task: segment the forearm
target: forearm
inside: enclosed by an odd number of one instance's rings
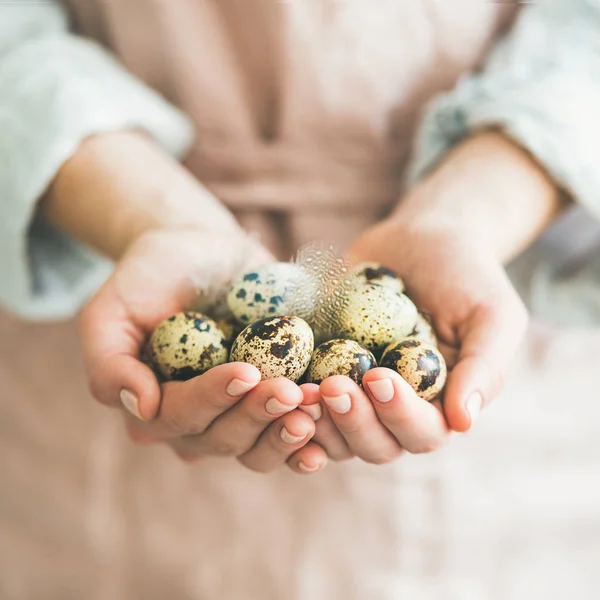
[[[485,132],[472,137],[459,146],[427,177],[408,193],[392,216],[392,220],[400,222],[409,227],[430,230],[450,228],[485,245],[505,263],[522,251],[540,235],[566,203],[558,189],[540,166],[523,150],[499,133]]]
[[[233,217],[189,172],[151,140],[140,133],[126,132],[91,137],[82,144],[72,158],[64,164],[54,180],[40,206],[41,214],[56,226],[104,255],[116,260],[120,258],[130,244],[145,232],[160,229],[205,228],[209,230],[236,230],[237,225]]]

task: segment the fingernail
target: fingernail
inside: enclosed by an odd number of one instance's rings
[[[467,399],[465,403],[465,407],[470,416],[471,420],[471,428],[477,419],[479,414],[482,407],[483,400],[482,395],[478,392],[473,392]]]
[[[391,401],[395,395],[395,391],[392,379],[386,378],[384,379],[378,380],[367,383],[368,388],[377,401],[381,403],[387,403]]]
[[[287,444],[295,444],[305,439],[307,434],[300,436],[294,436],[289,433],[284,426],[281,430],[280,435],[281,439]]]
[[[249,391],[254,388],[256,384],[246,382],[238,379],[233,379],[228,385],[226,389],[227,394],[231,396],[239,396]]]
[[[321,418],[322,414],[322,409],[319,403],[311,405],[300,405],[298,408],[307,414],[316,422]]]
[[[133,393],[126,389],[122,389],[119,394],[120,400],[125,409],[140,420],[143,420],[140,413],[139,404],[139,399]]]
[[[298,466],[301,471],[308,472],[312,472],[317,471],[320,467],[320,465],[312,466],[314,467],[309,467],[304,463],[302,461],[298,461]]]
[[[351,408],[351,399],[348,394],[344,394],[336,397],[331,397],[323,396],[323,399],[330,408],[337,413],[342,414],[347,413]]]
[[[278,415],[286,413],[292,410],[294,406],[285,405],[279,402],[277,398],[273,397],[268,400],[265,405],[265,408],[268,413],[272,415]]]

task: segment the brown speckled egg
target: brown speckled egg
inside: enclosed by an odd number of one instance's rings
[[[307,373],[306,382],[319,384],[328,377],[335,375],[343,375],[347,376],[360,385],[364,374],[369,370],[377,366],[376,360],[372,353],[353,340],[335,339],[323,343],[315,349]]]
[[[380,366],[392,369],[401,375],[411,386],[420,397],[428,401],[433,400],[442,390],[446,382],[447,370],[445,360],[436,347],[417,339],[409,338],[394,342],[386,348],[380,362]]]
[[[260,371],[263,379],[267,379],[283,377],[296,382],[305,372],[310,362],[314,346],[314,337],[311,327],[302,319],[295,316],[281,316],[279,317],[269,317],[256,321],[244,329],[236,339],[232,347],[230,357],[230,362],[245,362],[256,366]]]
[[[297,299],[301,290],[304,294],[308,287],[312,285],[308,275],[298,264],[279,262],[266,264],[241,276],[232,286],[227,296],[227,303],[230,310],[238,321],[244,326],[266,317],[283,316],[290,314],[297,314],[302,317],[309,316],[302,313],[302,307],[296,307]]]
[[[398,293],[402,293],[405,287],[402,280],[395,271],[375,262],[366,262],[358,264],[349,274],[348,279],[352,284],[375,284],[387,287],[393,291]]]
[[[336,338],[352,339],[372,351],[376,352],[382,349],[393,341],[407,336],[412,332],[416,324],[418,313],[416,307],[407,296],[397,293],[386,287],[374,284],[366,284],[351,287],[345,291],[341,310],[336,317],[334,332]]]
[[[408,337],[415,338],[426,342],[436,347],[438,346],[437,337],[431,324],[423,314],[419,313],[417,323],[411,333]]]
[[[202,374],[213,367],[227,362],[227,346],[225,336],[214,321],[206,316],[196,312],[181,312],[163,321],[155,330],[150,340],[153,367],[166,379],[184,381]]]

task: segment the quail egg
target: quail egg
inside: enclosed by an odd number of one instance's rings
[[[227,303],[232,313],[241,324],[246,325],[267,317],[282,316],[290,314],[297,314],[302,317],[308,317],[298,304],[298,298],[312,295],[308,289],[312,285],[310,276],[297,264],[280,262],[263,265],[254,271],[245,274],[232,285],[227,297]]]
[[[323,343],[317,347],[313,353],[311,362],[308,368],[306,380],[311,383],[319,384],[325,379],[334,375],[346,375],[360,385],[364,374],[369,370],[377,366],[375,358],[372,353],[353,340],[341,339],[335,339]]]
[[[228,353],[226,339],[223,333],[212,319],[200,313],[194,312],[182,312],[170,317],[158,325],[150,340],[152,363],[159,374],[169,380],[187,380],[202,374],[213,367],[227,362]]]
[[[438,349],[430,344],[414,338],[408,338],[390,344],[385,350],[380,362],[380,366],[389,368],[400,374],[411,386],[420,397],[428,401],[433,400],[442,390],[446,382],[447,370],[445,361]]]
[[[354,285],[345,291],[341,309],[337,315],[334,329],[335,337],[355,340],[368,349],[375,352],[381,350],[393,341],[408,336],[413,330],[417,321],[418,312],[415,306],[407,296],[397,293],[386,287],[374,284]]]
[[[348,281],[352,284],[375,284],[384,286],[390,288],[393,292],[402,293],[404,290],[404,284],[401,278],[392,270],[378,263],[372,262],[365,262],[358,265],[351,271],[348,277]]]
[[[408,337],[419,339],[437,347],[437,337],[431,324],[423,314],[419,313],[417,318],[417,322],[413,330]]]
[[[263,379],[267,379],[283,377],[296,382],[305,372],[310,362],[314,346],[314,337],[311,327],[302,319],[295,316],[276,316],[263,318],[246,327],[235,340],[231,350],[230,361],[235,362],[244,362],[254,365],[260,370]]]

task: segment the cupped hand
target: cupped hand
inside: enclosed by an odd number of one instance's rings
[[[465,432],[473,426],[482,408],[493,400],[500,391],[512,359],[521,341],[528,322],[527,312],[507,277],[500,261],[478,236],[454,227],[432,226],[425,219],[407,224],[396,218],[385,221],[369,230],[358,239],[349,252],[357,261],[378,261],[395,270],[404,280],[410,297],[431,320],[439,337],[440,348],[448,363],[449,373],[443,397],[431,403],[423,401],[400,376],[389,369],[375,368],[365,375],[362,389],[346,377],[336,376],[325,380],[319,387],[307,384],[303,388],[306,404],[322,413],[313,441],[297,454],[300,461],[304,453],[329,455],[333,460],[357,456],[369,462],[384,463],[394,459],[404,450],[413,453],[428,452],[440,447],[449,437],[451,431]]]
[[[272,258],[259,244],[237,232],[209,233],[192,230],[147,232],[131,246],[116,267],[115,272],[85,308],[80,321],[81,339],[91,392],[97,400],[108,406],[125,408],[127,428],[132,439],[139,444],[166,442],[185,460],[193,461],[205,456],[234,456],[249,469],[264,472],[276,469],[307,443],[314,433],[315,423],[307,413],[296,409],[304,397],[300,389],[294,382],[283,379],[261,381],[258,369],[245,363],[223,364],[187,382],[159,383],[153,372],[140,358],[148,338],[155,327],[165,318],[182,310],[196,308],[206,289],[220,289],[235,274]],[[325,459],[308,457],[310,465],[305,471],[321,468]]]

